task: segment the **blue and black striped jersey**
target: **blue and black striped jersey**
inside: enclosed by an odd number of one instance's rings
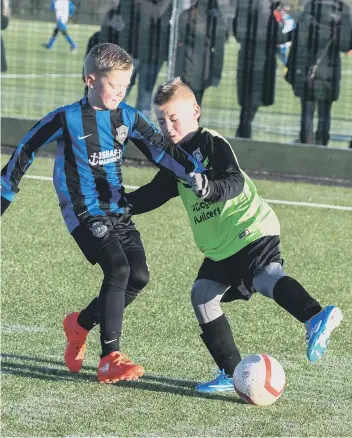
[[[166,170],[179,179],[185,180],[188,173],[197,169],[198,163],[193,157],[182,149],[168,142],[162,134],[137,110],[124,103],[120,104],[116,110],[96,111],[90,106],[86,97],[73,104],[59,108],[50,113],[37,123],[24,137],[2,171],[2,196],[9,201],[13,201],[21,179],[33,161],[35,153],[44,145],[56,140],[57,144],[53,178],[62,213],[70,233],[84,220],[92,216],[99,216],[111,213],[125,213],[126,201],[121,169],[123,157],[128,139],[133,142],[149,161]]]

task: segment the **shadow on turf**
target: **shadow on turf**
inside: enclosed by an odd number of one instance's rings
[[[58,381],[62,380],[88,382],[97,382],[96,375],[96,367],[83,367],[81,373],[70,373],[65,369],[53,368],[49,365],[65,366],[62,361],[58,361],[29,356],[1,353],[2,362],[1,369],[1,373],[21,376],[29,378]],[[175,379],[159,376],[155,376],[146,374],[137,382],[127,382],[121,381],[115,386],[133,388],[143,390],[172,393],[192,397],[221,400],[240,404],[245,403],[234,395],[210,394],[195,392],[193,388],[198,382],[179,379]],[[42,364],[46,364],[49,366],[44,366],[20,363],[18,361],[32,362]],[[88,374],[85,371],[94,371]]]

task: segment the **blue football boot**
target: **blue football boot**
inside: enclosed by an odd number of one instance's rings
[[[222,369],[222,371],[218,370],[216,377],[212,380],[208,382],[203,383],[196,385],[195,390],[199,392],[211,393],[218,392],[234,391],[233,378],[229,377]]]
[[[327,306],[321,310],[318,314],[314,316],[305,323],[306,331],[307,329],[306,338],[308,342],[307,351],[307,358],[313,363],[317,361],[323,356],[327,349],[330,335],[334,329],[339,326],[343,318],[341,310],[335,306]]]

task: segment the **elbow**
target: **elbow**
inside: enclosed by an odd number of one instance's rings
[[[242,173],[240,173],[237,179],[237,182],[235,186],[235,196],[233,197],[237,197],[238,196],[243,192],[244,188],[245,181],[244,177]]]

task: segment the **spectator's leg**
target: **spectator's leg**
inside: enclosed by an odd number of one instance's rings
[[[258,107],[251,107],[243,106],[241,109],[240,119],[240,123],[237,130],[236,135],[236,137],[247,138],[251,138],[252,134],[252,122],[254,118],[257,111]]]
[[[7,70],[7,66],[5,53],[5,49],[3,39],[1,36],[1,72],[6,72]]]
[[[318,101],[318,117],[319,117],[317,130],[316,135],[316,144],[321,145],[327,145],[330,137],[329,133],[331,124],[331,111],[332,101]]]
[[[151,113],[152,94],[155,83],[162,64],[160,63],[150,63],[141,61],[139,74],[139,78],[138,93],[136,107],[139,110],[148,118],[150,117]]]
[[[301,112],[301,123],[300,142],[307,144],[313,144],[313,129],[314,113],[315,103],[312,101],[306,101],[302,99],[301,104],[302,111]]]
[[[200,105],[201,105],[204,93],[205,90],[203,89],[204,90],[196,91],[193,90],[196,98],[196,100],[199,106]]]
[[[138,72],[139,72],[140,62],[138,59],[133,59],[133,72],[131,78],[130,84],[128,88],[125,96],[123,100],[125,103],[130,93],[132,88],[135,84]]]

